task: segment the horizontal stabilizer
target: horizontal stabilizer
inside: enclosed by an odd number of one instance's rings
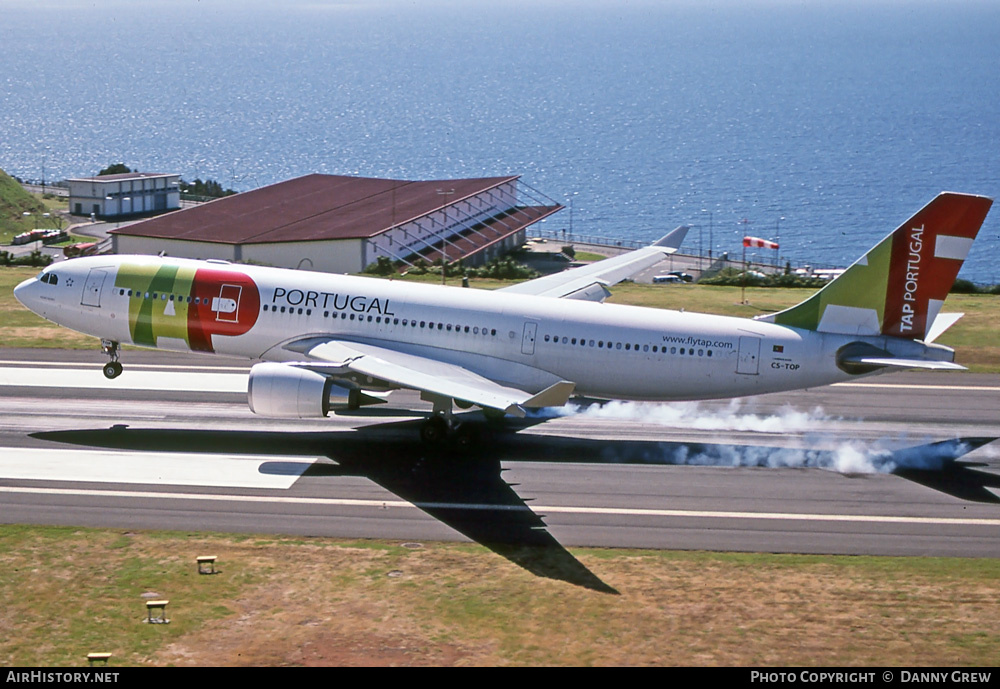
[[[931,360],[896,358],[892,357],[885,358],[873,357],[845,357],[839,360],[842,363],[878,367],[915,368],[930,370],[966,370],[966,367],[952,362]]]

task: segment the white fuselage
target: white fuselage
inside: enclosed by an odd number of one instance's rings
[[[308,348],[296,344],[311,338],[371,344],[454,364],[501,383],[536,393],[559,380],[574,381],[578,395],[619,399],[648,400],[706,399],[749,395],[822,385],[855,377],[837,367],[835,354],[846,343],[864,341],[885,348],[889,338],[826,334],[738,318],[301,271],[140,256],[78,258],[46,269],[57,277],[25,281],[15,291],[21,302],[50,321],[106,340],[181,351],[212,351],[219,354],[274,361],[303,361]],[[204,275],[189,289],[151,275],[177,271]],[[211,328],[237,322],[250,325],[238,334],[213,333]],[[208,331],[209,348],[193,344],[199,327]],[[204,312],[195,316],[195,302]],[[251,284],[259,296],[251,299]]]

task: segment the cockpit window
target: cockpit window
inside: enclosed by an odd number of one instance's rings
[[[56,274],[52,272],[46,273],[42,272],[37,279],[44,283],[53,285],[58,284],[58,278]]]

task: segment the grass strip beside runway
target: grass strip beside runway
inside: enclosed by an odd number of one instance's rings
[[[574,549],[573,554],[617,595],[537,576],[482,547],[462,544],[388,542],[2,525],[0,533],[0,659],[7,666],[82,666],[87,652],[112,651],[112,665],[662,665],[997,666],[1000,662],[1000,618],[994,612],[1000,589],[1000,561],[988,559],[858,557]],[[144,595],[167,599],[169,625],[147,625]],[[198,575],[195,558],[217,554],[219,575]]]

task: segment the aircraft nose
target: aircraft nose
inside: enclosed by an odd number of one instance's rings
[[[37,278],[30,278],[23,281],[14,288],[14,296],[19,302],[27,308],[32,309],[33,296],[38,282]]]

